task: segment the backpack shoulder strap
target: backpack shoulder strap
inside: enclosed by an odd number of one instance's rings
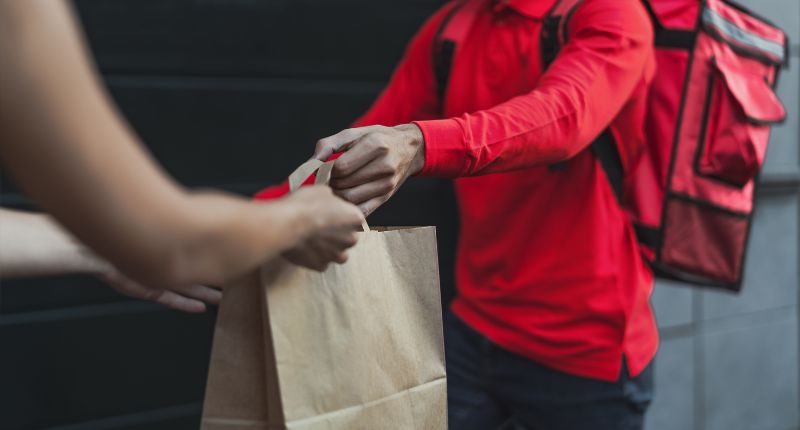
[[[540,50],[542,58],[543,69],[546,69],[555,59],[562,46],[566,44],[568,36],[567,29],[571,17],[584,0],[558,0],[548,13],[544,20],[542,30],[540,36]]]
[[[486,0],[458,0],[443,21],[434,39],[433,46],[433,64],[438,96],[441,103],[443,103],[454,59],[458,52],[459,47],[466,38],[479,12],[481,6],[485,4]]]

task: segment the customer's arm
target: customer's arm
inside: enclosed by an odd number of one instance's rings
[[[98,258],[89,250],[68,234],[47,216],[43,214],[0,209],[0,279],[35,276],[45,276],[65,274],[97,274],[109,271],[111,266]]]
[[[114,106],[98,79],[66,2],[59,0],[0,0],[0,161],[25,192],[77,238],[134,280],[161,288],[197,284],[221,284],[313,236],[328,229],[356,229],[362,219],[358,209],[334,197],[326,187],[311,187],[279,201],[257,204],[217,192],[189,192],[170,180],[149,156]],[[354,241],[354,234],[337,236],[340,254]]]
[[[149,287],[131,280],[120,274],[108,263],[100,259],[66,232],[49,217],[43,214],[9,210],[0,208],[0,279],[23,277],[74,274],[89,274],[98,276],[114,289],[120,293],[133,298],[156,302],[177,310],[188,312],[204,312],[207,304],[218,304],[221,299],[221,291],[201,285],[189,285],[172,290]]]

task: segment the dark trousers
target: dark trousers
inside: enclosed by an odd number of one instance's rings
[[[642,428],[645,412],[652,398],[653,386],[652,365],[635,378],[630,378],[624,365],[620,379],[615,382],[606,382],[572,375],[545,367],[533,361],[502,349],[468,326],[450,311],[445,314],[444,327],[447,369],[449,424],[450,430],[493,430],[497,429],[566,430],[633,430]]]

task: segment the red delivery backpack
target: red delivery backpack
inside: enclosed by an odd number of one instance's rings
[[[771,124],[783,121],[787,113],[774,91],[779,70],[788,63],[788,38],[781,29],[729,0],[642,0],[654,26],[657,70],[650,93],[646,125],[646,146],[635,161],[623,164],[612,134],[606,129],[590,146],[620,202],[631,216],[643,253],[656,275],[697,285],[719,287],[734,291],[741,290],[745,252],[751,224],[759,172],[765,157]],[[454,7],[440,28],[434,46],[434,66],[440,100],[445,100],[448,78],[459,44],[465,37],[480,7],[489,7],[486,0],[464,0]],[[555,59],[561,46],[568,42],[570,17],[581,6],[582,0],[560,0],[551,10],[544,22],[541,37],[541,55],[545,67]]]

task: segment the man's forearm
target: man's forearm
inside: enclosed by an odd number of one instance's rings
[[[0,209],[0,278],[6,278],[30,276],[42,276],[75,273],[99,273],[109,270],[110,266],[102,261],[58,226],[55,222],[45,215]]]

